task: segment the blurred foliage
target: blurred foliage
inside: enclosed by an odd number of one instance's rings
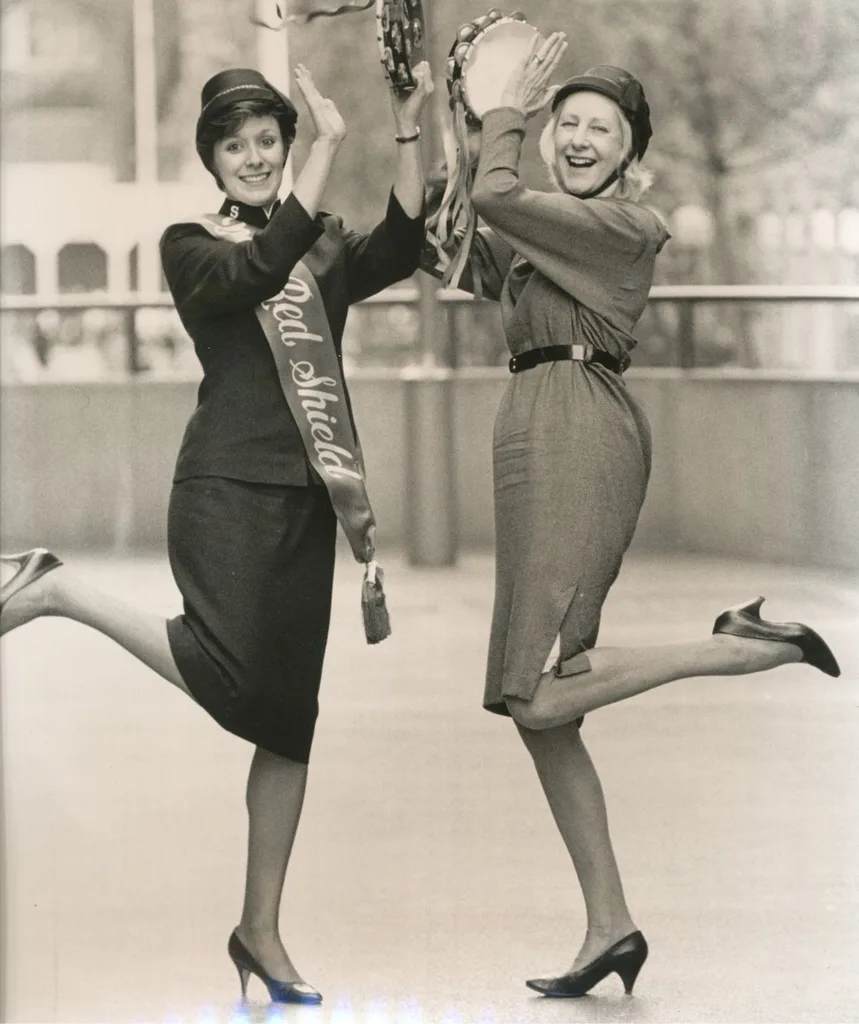
[[[627,66],[644,81],[657,131],[647,158],[658,175],[652,201],[667,212],[691,201],[712,207],[715,198],[738,210],[750,205],[760,207],[773,191],[789,193],[791,202],[802,207],[810,197],[836,204],[859,203],[855,153],[859,143],[859,7],[854,0],[747,0],[745,3],[704,3],[703,0],[520,0],[519,7],[543,32],[563,27],[571,42],[560,73],[561,79],[601,61]],[[289,24],[289,51],[292,65],[300,60],[311,68],[321,88],[337,102],[351,130],[331,181],[329,204],[359,227],[368,227],[382,209],[389,177],[382,173],[394,154],[386,87],[378,61],[375,21],[371,11]],[[252,2],[213,5],[202,0],[183,0],[186,37],[182,49],[189,66],[183,79],[193,81],[195,94],[205,74],[239,60],[253,62]],[[446,91],[440,73],[458,25],[486,11],[490,5],[475,0],[426,0],[433,64],[438,79],[437,119],[446,118]],[[525,173],[541,187],[546,182],[532,144],[527,147]],[[288,10],[305,15],[309,7],[331,5],[329,0],[293,0]],[[194,104],[182,103],[187,148]],[[294,153],[300,163],[309,141],[301,132]]]

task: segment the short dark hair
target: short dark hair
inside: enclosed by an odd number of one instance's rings
[[[294,141],[296,133],[296,119],[277,99],[254,98],[236,101],[223,107],[204,122],[197,132],[196,149],[204,165],[214,176],[219,186],[224,189],[214,166],[214,148],[219,141],[238,132],[246,121],[251,118],[274,117],[278,124],[285,149],[288,150]]]

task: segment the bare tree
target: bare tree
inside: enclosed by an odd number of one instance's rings
[[[832,146],[857,121],[852,97],[859,83],[859,7],[846,0],[757,0],[742,4],[715,4],[692,0],[671,4],[626,0],[624,6],[630,31],[629,54],[648,81],[648,90],[660,114],[659,133],[654,145],[665,183],[701,201],[714,217],[713,277],[727,284],[749,279],[752,270],[743,257],[737,239],[737,185],[748,187],[750,177],[825,152],[842,166],[855,162]],[[824,158],[808,168],[810,182],[821,182],[831,170]],[[766,199],[766,185],[751,201],[761,203]]]

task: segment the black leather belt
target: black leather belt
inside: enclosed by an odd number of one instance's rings
[[[551,346],[529,350],[512,357],[509,362],[510,373],[517,373],[532,368],[541,363],[548,362],[570,360],[599,363],[618,375],[622,374],[627,365],[609,354],[590,345],[575,344],[571,346]]]

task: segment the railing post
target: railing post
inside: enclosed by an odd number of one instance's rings
[[[679,367],[687,369],[694,368],[697,364],[694,332],[695,328],[695,315],[694,300],[680,300],[679,305],[677,345]]]
[[[419,366],[403,373],[405,409],[406,492],[404,496],[406,549],[409,562],[416,566],[450,566],[456,563],[458,542],[454,479],[454,420],[455,356],[451,349],[450,322],[438,297],[439,284],[427,274],[418,274],[420,325]],[[428,116],[422,125],[425,168],[434,168],[441,162],[441,141],[434,116]],[[428,58],[434,68],[443,62],[436,58],[430,11],[426,9],[424,28],[428,46]]]
[[[454,372],[449,368],[422,367],[403,371],[406,443],[405,504],[405,545],[409,564],[416,566],[446,567],[454,565],[457,557],[457,536],[454,459]]]
[[[139,340],[137,330],[136,307],[130,307],[123,311],[123,315],[126,344],[127,372],[132,377],[139,373],[141,369],[139,354]]]

